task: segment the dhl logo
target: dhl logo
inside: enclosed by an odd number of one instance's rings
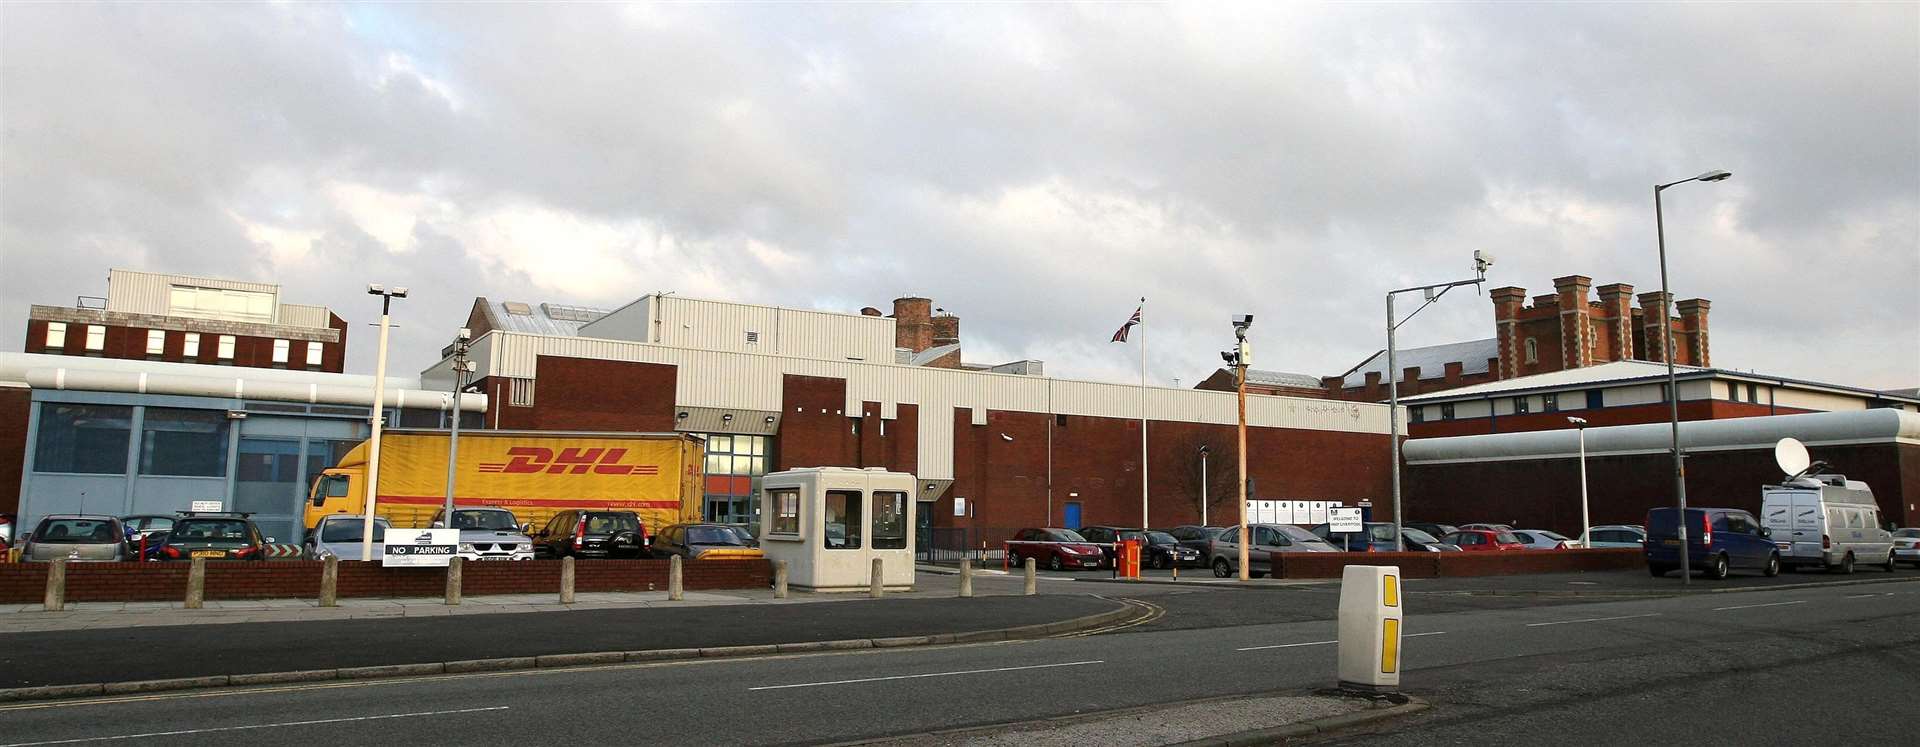
[[[628,449],[588,448],[564,448],[556,455],[554,449],[535,447],[513,447],[506,450],[510,460],[505,463],[482,463],[478,465],[479,472],[515,474],[530,474],[544,472],[550,474],[593,474],[650,476],[660,474],[658,465],[632,465],[619,463]]]

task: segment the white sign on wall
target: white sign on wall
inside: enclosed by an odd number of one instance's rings
[[[1292,501],[1290,509],[1291,513],[1290,523],[1304,525],[1311,524],[1310,518],[1309,503],[1306,501]]]
[[[963,497],[956,496],[953,503],[954,509],[954,516],[959,517],[963,517],[967,515],[966,508],[966,499]]]
[[[190,510],[194,512],[220,512],[224,509],[222,502],[218,500],[192,500],[190,506]]]
[[[1309,519],[1308,523],[1317,525],[1327,521],[1327,502],[1323,501],[1311,501],[1309,504]]]
[[[457,552],[460,529],[407,529],[393,528],[385,533],[382,565],[386,567],[447,567]]]

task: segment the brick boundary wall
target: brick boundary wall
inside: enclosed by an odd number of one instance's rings
[[[189,565],[183,562],[150,562],[146,563],[73,563],[68,565],[66,600],[73,602],[183,601]],[[207,565],[205,599],[318,598],[323,563],[315,561],[284,561],[276,562],[212,562]],[[340,563],[339,597],[437,597],[445,592],[445,571],[437,568],[391,568],[356,561]],[[463,594],[474,596],[509,594],[558,593],[561,560],[536,560],[463,563]],[[576,563],[576,592],[664,591],[668,588],[668,560],[581,560]],[[772,564],[764,560],[710,560],[685,563],[683,584],[688,591],[768,588],[772,583]],[[0,563],[0,604],[33,604],[44,599],[47,563]]]
[[[1520,550],[1516,551],[1437,553],[1425,552],[1367,553],[1278,553],[1279,562],[1275,577],[1291,579],[1338,578],[1346,565],[1398,565],[1404,578],[1456,577],[1637,569],[1644,567],[1643,551],[1631,548],[1581,550]]]

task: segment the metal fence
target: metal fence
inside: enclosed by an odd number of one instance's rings
[[[1022,527],[936,527],[921,533],[918,554],[922,560],[933,563],[957,563],[963,561],[980,561],[983,556],[989,561],[998,562],[1004,555],[1003,543],[1012,538]]]

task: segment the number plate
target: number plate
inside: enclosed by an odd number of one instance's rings
[[[496,555],[492,556],[480,556],[479,560],[488,561],[500,561],[511,560],[512,556],[505,556]]]
[[[191,557],[198,558],[219,558],[227,556],[227,552],[223,550],[197,550],[191,552]]]
[[[1678,546],[1680,543],[1678,539],[1666,539],[1662,541],[1662,545],[1674,546]]]

